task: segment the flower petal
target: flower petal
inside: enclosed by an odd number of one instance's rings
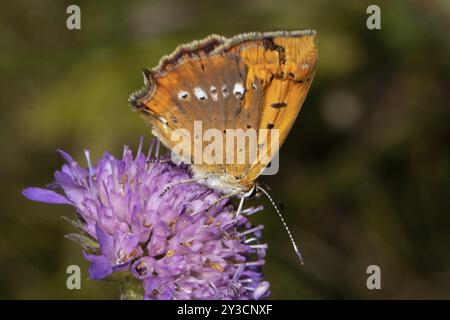
[[[47,203],[56,204],[71,204],[71,203],[66,197],[55,192],[47,189],[34,187],[30,187],[23,190],[23,195],[29,199],[35,201],[43,202]]]
[[[114,258],[114,238],[110,235],[103,231],[101,227],[97,224],[95,229],[96,231],[96,235],[99,242],[100,247],[102,254],[106,256],[110,260]]]
[[[105,256],[101,255],[90,255],[84,252],[83,251],[84,256],[91,264],[88,271],[89,272],[89,276],[90,278],[95,280],[99,280],[103,279],[112,273],[112,268],[111,264],[107,258]]]
[[[125,271],[141,282],[147,299],[259,299],[269,296],[269,283],[263,280],[262,268],[267,247],[258,240],[263,226],[253,227],[247,216],[258,209],[245,209],[239,217],[235,217],[235,209],[228,198],[210,208],[220,197],[220,193],[200,183],[182,183],[193,176],[188,165],[175,165],[169,161],[152,161],[159,159],[171,159],[167,157],[151,159],[142,154],[141,144],[135,157],[128,147],[124,148],[123,158],[118,159],[107,153],[95,163],[88,162],[88,169],[83,168],[67,153],[58,151],[67,162],[55,175],[55,184],[46,188],[27,188],[22,193],[29,199],[42,202],[71,204],[76,209],[79,219],[83,222],[82,229],[99,244],[92,253],[90,248],[83,254],[90,264],[89,273],[91,279],[104,279],[112,274]],[[175,185],[169,192],[163,192],[168,185]],[[63,189],[59,193],[55,193],[54,188]]]
[[[257,300],[267,295],[270,286],[269,283],[267,281],[263,281],[256,287],[254,292],[253,295],[254,299]]]

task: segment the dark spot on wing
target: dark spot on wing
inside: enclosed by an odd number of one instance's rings
[[[277,51],[279,54],[279,63],[280,65],[284,65],[286,62],[286,57],[285,48],[281,46],[274,43],[273,38],[269,37],[265,37],[264,39],[263,37],[263,45],[266,50]]]
[[[271,108],[272,107],[277,109],[282,108],[287,106],[287,104],[283,102],[279,102],[271,104]]]
[[[222,91],[223,94],[227,94],[228,90],[226,86],[222,87],[221,91]]]
[[[180,97],[182,101],[183,100],[186,101],[189,97],[189,93],[185,92],[183,93],[182,94]]]

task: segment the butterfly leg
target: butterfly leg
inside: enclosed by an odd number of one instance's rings
[[[246,198],[244,195],[243,195],[240,200],[238,208],[236,212],[236,217],[237,217],[241,214],[243,207],[244,202]]]
[[[166,163],[171,162],[171,158],[161,159],[159,155],[160,147],[160,141],[157,139],[153,139],[150,145],[150,146],[146,159],[146,163],[147,165],[161,163]],[[156,143],[156,150],[154,156],[153,154],[153,150]]]
[[[161,163],[166,163],[171,162],[171,159],[151,159],[146,162],[150,164]]]
[[[175,186],[177,186],[183,184],[194,182],[204,179],[204,177],[200,177],[196,178],[192,178],[183,180],[181,180],[171,183],[167,184],[162,191],[159,196],[161,198],[169,191]]]
[[[242,196],[240,200],[238,208],[236,212],[236,217],[237,217],[241,214],[245,200],[253,195],[256,189],[256,185],[255,185],[247,192],[242,194]]]
[[[166,159],[161,159],[159,154],[160,152],[160,146],[161,144],[159,139],[153,139],[150,145],[150,146],[146,159],[147,164],[160,163],[170,162],[171,160],[170,158]],[[156,143],[156,148],[154,156],[153,154],[153,150]]]

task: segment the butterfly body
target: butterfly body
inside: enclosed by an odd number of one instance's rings
[[[170,55],[163,57],[156,68],[144,71],[145,87],[130,97],[131,104],[140,111],[152,127],[152,132],[167,147],[173,151],[177,149],[177,141],[172,137],[184,138],[191,153],[182,157],[190,162],[194,178],[198,178],[203,183],[226,194],[248,192],[255,184],[256,180],[276,153],[288,134],[301,108],[314,76],[317,59],[317,50],[315,42],[315,31],[294,31],[290,32],[251,33],[239,35],[229,39],[215,35],[210,36],[203,40],[180,46]],[[203,161],[194,161],[196,151],[207,149],[212,136],[222,144],[221,154],[216,149],[213,153],[201,152]],[[228,156],[242,151],[254,151],[255,157],[248,157],[247,161],[229,161]],[[247,137],[244,144],[230,143],[235,137],[227,134],[232,131]],[[251,143],[251,131],[255,131],[257,143]],[[277,134],[276,138],[270,134],[262,134],[276,130]],[[201,129],[197,128],[197,123],[201,123]],[[209,139],[199,139],[207,135]]]
[[[232,193],[240,194],[248,191],[252,188],[253,184],[245,185],[240,181],[233,176],[229,174],[225,173],[214,173],[212,174],[207,172],[197,171],[194,166],[193,171],[193,177],[198,179],[203,183],[213,189],[218,190],[224,194],[234,194]]]

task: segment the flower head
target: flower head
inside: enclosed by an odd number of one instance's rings
[[[88,168],[83,168],[67,153],[59,151],[67,162],[55,175],[55,183],[47,188],[26,188],[23,195],[32,200],[57,204],[69,204],[76,208],[79,218],[80,235],[70,235],[71,239],[76,240],[83,245],[85,258],[90,262],[89,274],[91,279],[103,279],[121,271],[126,271],[141,284],[146,299],[258,299],[268,295],[268,283],[262,280],[261,270],[267,245],[258,243],[262,226],[253,227],[246,217],[262,208],[247,208],[237,217],[233,203],[228,199],[217,201],[221,195],[217,192],[192,180],[188,165],[176,165],[167,159],[151,158],[153,143],[147,155],[142,153],[142,141],[135,157],[129,147],[124,147],[122,159],[117,159],[106,152],[96,165],[92,165],[88,150],[86,154]],[[63,189],[63,194],[55,192],[56,188]]]

